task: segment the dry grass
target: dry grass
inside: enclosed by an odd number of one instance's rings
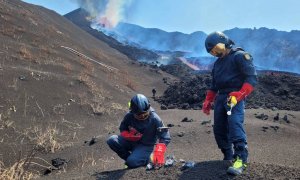
[[[60,115],[64,115],[66,110],[66,108],[61,104],[57,104],[59,105],[55,105],[53,108],[53,112],[56,114]]]
[[[72,70],[72,65],[70,63],[66,62],[63,64],[63,66],[65,71],[67,75],[71,75],[70,74]]]
[[[46,152],[54,153],[56,152],[67,146],[72,146],[70,145],[72,144],[63,142],[62,137],[63,139],[64,135],[61,131],[60,133],[59,129],[55,126],[49,126],[45,128],[46,129],[36,126],[32,127],[34,128],[29,128],[24,130],[22,133],[22,134],[35,144],[37,149]]]
[[[36,157],[35,158],[36,151],[34,147],[29,154],[26,157],[19,160],[10,166],[7,167],[1,160],[0,163],[0,179],[7,180],[27,180],[34,179],[38,178],[41,174],[40,173],[36,168],[36,167],[40,167],[44,169],[51,169],[53,170],[58,169],[42,158]]]
[[[126,86],[132,90],[136,91],[137,90],[137,86],[133,79],[131,78],[128,72],[121,72],[120,75],[121,80],[125,86]]]
[[[9,128],[9,127],[13,127],[14,122],[13,121],[9,119],[9,117],[2,114],[0,114],[0,129]]]
[[[18,89],[18,78],[13,78],[12,83],[7,86],[11,88],[13,88],[16,92]]]
[[[94,114],[101,115],[105,113],[109,113],[108,109],[109,111],[108,103],[105,103],[105,99],[106,100],[108,96],[108,92],[107,92],[93,81],[89,75],[83,72],[82,71],[78,78],[80,82],[85,84],[92,94],[93,97],[88,97],[88,94],[83,95],[80,97],[82,106],[84,104],[89,104],[92,109]]]
[[[110,115],[116,113],[117,111],[121,111],[125,112],[128,111],[128,108],[125,104],[124,106],[118,103],[116,103],[112,102],[109,108],[108,106],[106,109],[107,114]]]
[[[22,57],[25,59],[31,60],[32,59],[32,55],[28,49],[24,46],[21,46],[19,52],[19,53],[21,56]]]
[[[106,131],[106,132],[111,133],[117,130],[119,128],[115,125],[117,124],[111,123],[107,123],[107,125],[106,123],[104,127]]]
[[[46,55],[44,54],[49,55],[51,54],[51,52],[50,48],[43,45],[40,46],[41,54]]]
[[[112,103],[111,105],[111,109],[115,110],[128,111],[128,107],[126,105],[124,106],[118,103]]]
[[[103,158],[95,159],[94,154],[94,152],[81,152],[76,159],[77,162],[76,162],[79,169],[82,169],[86,167],[95,167],[102,169],[106,169],[107,164],[111,163],[113,161],[108,157],[107,156],[104,160]]]
[[[59,132],[57,128],[55,127],[47,127],[45,131],[37,127],[35,127],[33,131],[36,136],[35,139],[34,139],[38,147],[47,152],[49,152],[53,153],[59,150],[63,147],[61,142],[60,141],[59,136]]]
[[[11,37],[15,38],[16,34],[15,36],[15,30],[17,29],[10,27],[6,27],[5,29],[3,25],[0,29],[0,33],[5,36]]]
[[[91,51],[96,58],[97,56],[97,59],[104,59],[109,60],[111,57],[106,54],[106,53],[102,51],[103,50],[98,48],[96,49],[92,49]]]
[[[85,70],[84,68],[84,73],[89,74],[93,73],[95,69],[93,63],[87,60],[88,59],[80,58],[80,64],[84,66]]]
[[[104,90],[101,86],[95,83],[89,75],[82,71],[78,78],[81,83],[85,84],[92,94],[93,97],[88,97],[88,94],[81,94],[80,98],[81,102],[82,105],[87,104],[91,107],[94,114],[99,115],[107,114],[109,115],[116,112],[117,111],[127,111],[128,109],[126,105],[122,106],[121,104],[115,103],[114,102],[110,103],[108,102],[113,98],[111,97],[110,97],[108,92]],[[133,89],[136,87],[132,81],[130,81],[125,77],[123,75],[123,78],[127,79],[127,85]],[[122,76],[118,76],[121,77],[122,77]]]
[[[22,159],[19,161],[13,164],[12,166],[5,168],[4,163],[0,161],[0,179],[7,180],[18,180],[20,179],[25,180],[29,180],[34,178],[38,176],[37,175],[32,173],[26,170],[26,167],[29,162],[27,160],[29,159],[25,158],[27,159]]]
[[[31,172],[29,169],[31,165],[34,165],[39,166],[45,168],[50,168],[52,165],[43,159],[41,158],[36,158],[34,157],[36,152],[35,148],[33,148],[30,153],[30,154],[25,157],[26,158],[21,158],[16,162],[10,166],[7,167],[1,160],[0,163],[0,179],[10,180],[28,180],[37,178],[37,177],[41,174],[36,171],[34,174],[32,170]],[[36,159],[43,162],[47,164],[47,166],[43,165],[39,163],[33,162],[34,159]]]
[[[137,88],[136,87],[135,83],[132,83],[134,82],[128,79],[125,81],[127,83],[125,85],[132,90],[136,91]]]
[[[106,110],[108,109],[101,104],[102,103],[93,102],[91,103],[90,104],[90,105],[92,109],[94,114],[99,115],[103,115],[104,113],[108,113],[110,112]]]
[[[93,153],[89,153],[85,152],[87,153],[83,154],[82,153],[80,154],[81,158],[81,163],[78,163],[79,166],[81,164],[80,168],[82,168],[87,165],[91,165],[93,167],[97,165],[96,161],[94,157],[94,153],[92,152]]]

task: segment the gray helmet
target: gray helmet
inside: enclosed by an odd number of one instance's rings
[[[150,106],[150,104],[148,100],[145,96],[141,94],[138,94],[136,95],[131,99],[130,104],[130,109],[132,113],[137,114],[135,113],[140,113],[147,112],[149,110]]]
[[[224,33],[216,31],[217,32],[214,32],[208,35],[205,41],[205,46],[208,53],[219,43],[221,43],[225,44],[225,47],[228,48],[232,48],[232,47],[234,44],[235,43],[224,34]]]

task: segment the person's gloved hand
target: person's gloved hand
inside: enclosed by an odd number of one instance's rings
[[[203,113],[207,114],[208,115],[210,114],[210,110],[212,105],[212,103],[214,100],[216,96],[216,93],[214,91],[210,90],[208,90],[206,96],[205,101],[204,101],[202,109]]]
[[[126,140],[131,141],[138,141],[142,138],[142,134],[138,132],[135,128],[131,127],[129,127],[129,131],[122,131],[120,135],[126,139]]]
[[[235,105],[242,100],[251,93],[254,89],[254,88],[251,84],[247,83],[244,83],[241,89],[240,90],[240,91],[231,92],[229,95],[229,100],[232,102],[229,102]],[[236,102],[233,98],[231,97],[235,97],[236,98]]]
[[[164,165],[165,161],[165,153],[167,149],[166,145],[163,143],[157,143],[154,148],[154,149],[152,157],[152,162],[155,167],[160,167]]]
[[[234,96],[229,96],[229,98],[227,100],[227,105],[231,107],[233,107],[238,103],[236,97]]]

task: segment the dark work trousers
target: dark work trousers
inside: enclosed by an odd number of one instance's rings
[[[117,153],[119,157],[125,160],[125,164],[130,168],[136,168],[142,166],[146,166],[149,161],[150,156],[153,151],[154,147],[154,145],[145,145],[138,143],[125,140],[122,136],[114,135],[112,135],[107,141],[107,143],[112,150]]]
[[[231,160],[234,158],[238,157],[243,160],[244,163],[247,163],[248,154],[247,145],[247,139],[245,131],[243,127],[244,119],[244,108],[245,104],[244,100],[240,101],[237,105],[232,108],[231,115],[227,115],[227,111],[230,111],[230,106],[227,105],[228,94],[218,94],[214,103],[214,126],[213,128],[216,141],[218,146],[224,154],[224,160]]]

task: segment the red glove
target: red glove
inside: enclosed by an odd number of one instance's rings
[[[126,140],[131,141],[138,141],[142,138],[142,134],[138,132],[135,128],[129,127],[129,131],[122,131],[120,135],[126,139]]]
[[[154,166],[159,167],[163,166],[165,162],[164,154],[165,154],[167,148],[165,144],[163,143],[157,143],[154,149],[152,158],[152,162]]]
[[[244,83],[241,89],[240,90],[240,91],[231,92],[229,95],[229,96],[233,96],[236,97],[237,102],[240,102],[242,100],[251,93],[254,89],[254,88],[251,84],[247,83]]]
[[[216,96],[216,93],[215,92],[211,90],[207,90],[207,92],[205,100],[203,104],[202,110],[203,112],[204,113],[208,115],[210,114],[210,110],[212,105],[212,103],[214,100]]]

